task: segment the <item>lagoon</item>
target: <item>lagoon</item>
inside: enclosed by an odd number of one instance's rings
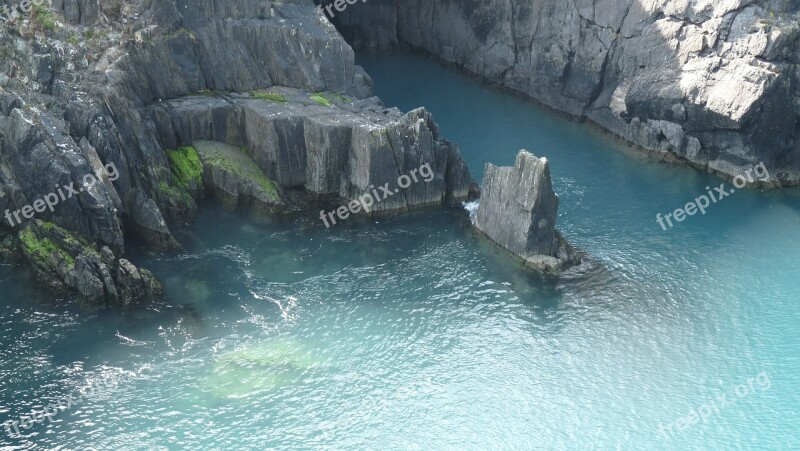
[[[152,270],[164,283],[170,304],[125,312],[96,310],[32,289],[25,270],[14,263],[0,265],[2,371],[0,378],[0,421],[10,420],[122,370],[125,379],[59,416],[53,425],[37,424],[20,437],[1,436],[0,443],[21,447],[127,449],[304,449],[324,447],[343,449],[617,449],[775,449],[800,448],[800,303],[800,192],[742,190],[665,232],[656,221],[656,214],[675,210],[723,181],[705,173],[649,160],[589,126],[569,121],[513,94],[497,91],[425,56],[402,52],[358,56],[385,104],[406,110],[425,105],[440,124],[443,136],[459,144],[474,177],[481,180],[485,162],[510,166],[521,147],[550,160],[555,190],[562,197],[558,229],[591,258],[592,266],[557,279],[533,274],[470,230],[468,214],[459,206],[378,220],[352,219],[326,229],[317,215],[299,215],[259,223],[213,204],[205,205],[199,218],[179,238],[188,252],[166,257],[133,246],[132,261]],[[719,408],[690,424],[713,400]],[[721,406],[720,394],[735,402]]]

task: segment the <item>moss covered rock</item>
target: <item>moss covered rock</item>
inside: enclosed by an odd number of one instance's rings
[[[268,212],[273,211],[283,203],[277,187],[262,171],[254,161],[249,156],[246,148],[240,148],[222,143],[209,141],[198,141],[193,144],[198,152],[203,163],[205,185],[214,196],[225,205],[232,207],[249,207],[257,211]]]
[[[170,168],[169,172],[162,171],[157,189],[157,197],[161,200],[160,204],[165,208],[168,217],[175,219],[193,215],[197,209],[196,200],[204,197],[203,176],[203,165],[195,148],[191,146],[185,146],[175,149],[165,149]]]
[[[202,186],[203,166],[196,149],[191,146],[186,146],[173,150],[166,150],[171,163],[171,169],[177,186],[187,191],[196,191]]]
[[[150,272],[137,268],[125,259],[117,259],[113,252],[106,246],[98,248],[68,231],[52,223],[36,220],[20,230],[17,236],[18,247],[24,259],[28,261],[41,279],[54,288],[70,288],[76,291],[83,300],[93,303],[102,303],[127,305],[135,301],[155,299],[161,295],[161,285]]]

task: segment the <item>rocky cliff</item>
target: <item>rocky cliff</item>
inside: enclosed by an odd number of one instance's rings
[[[513,254],[523,259],[526,265],[545,272],[556,273],[581,263],[580,255],[572,248],[555,228],[557,219],[559,199],[553,189],[549,163],[545,158],[539,158],[522,149],[518,154],[514,167],[498,167],[487,163],[480,202],[474,222],[475,227],[481,231],[493,241]]]
[[[772,175],[767,187],[800,184],[800,3],[795,0],[495,0],[372,0],[346,9],[334,19],[348,41],[359,47],[382,48],[400,44],[426,50],[484,79],[522,93],[560,111],[590,121],[661,158],[683,162],[725,176],[735,176],[763,161]]]
[[[22,224],[5,221],[0,226],[1,249],[16,248],[52,285],[73,287],[86,298],[97,302],[126,303],[159,295],[152,277],[124,260],[126,237],[134,233],[158,248],[175,248],[169,224],[192,214],[207,190],[231,203],[276,207],[285,189],[345,202],[372,186],[395,181],[402,172],[424,160],[436,171],[434,183],[411,187],[382,206],[383,213],[465,199],[472,180],[455,146],[439,137],[438,128],[428,113],[421,109],[405,115],[384,108],[378,99],[370,98],[371,80],[355,63],[352,49],[309,0],[222,0],[140,1],[55,0],[34,5],[30,11],[0,22],[0,211],[22,211]],[[62,186],[76,187],[75,193],[63,197],[55,208],[41,208],[28,217],[25,208]],[[103,176],[102,169],[112,162],[119,171],[113,181]],[[82,185],[89,173],[99,178],[90,188]],[[218,143],[196,150],[191,144],[205,141]],[[230,154],[230,146],[243,149],[241,157]],[[17,2],[0,0],[0,4],[16,6]]]
[[[310,96],[305,91],[283,87],[271,89],[269,93],[188,96],[152,104],[150,111],[159,136],[167,147],[175,147],[183,143],[199,140],[215,140],[243,147],[243,151],[263,170],[265,176],[284,189],[293,189],[320,198],[333,198],[337,202],[353,200],[387,183],[393,186],[399,177],[425,164],[430,164],[436,175],[430,182],[413,184],[372,207],[369,214],[377,215],[454,202],[468,198],[472,180],[456,146],[440,137],[438,127],[430,114],[422,108],[403,114],[396,109],[386,109],[377,98],[355,99],[340,95],[320,94]],[[258,99],[264,96],[272,97],[272,101]]]

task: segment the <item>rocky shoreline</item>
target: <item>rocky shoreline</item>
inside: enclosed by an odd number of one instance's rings
[[[305,202],[324,200],[344,204],[425,163],[435,172],[430,183],[413,185],[370,210],[377,215],[466,200],[475,186],[456,145],[443,139],[431,115],[422,108],[403,114],[371,96],[371,80],[354,62],[353,50],[310,1],[189,1],[184,9],[171,2],[74,0],[54,3],[54,9],[38,6],[31,14],[0,25],[0,201],[0,209],[16,210],[49,193],[53,186],[75,183],[112,161],[120,173],[116,181],[103,180],[62,203],[53,211],[42,211],[19,226],[0,224],[3,253],[24,258],[48,286],[72,289],[89,302],[125,305],[158,299],[161,289],[153,275],[124,259],[126,241],[132,234],[158,250],[180,249],[171,231],[193,217],[199,200],[209,194],[228,206],[250,208],[270,214],[302,208]]]
[[[377,0],[358,8],[348,9],[333,20],[347,40],[357,48],[384,49],[400,46],[420,49],[486,81],[524,95],[565,114],[593,124],[658,159],[686,164],[728,179],[761,162],[769,168],[772,179],[756,185],[765,189],[800,185],[800,55],[800,5],[786,1],[764,0],[740,0],[718,4],[680,0],[604,2],[593,1],[565,2],[527,0],[513,4],[492,0],[478,3],[447,0],[433,3],[416,0]]]
[[[455,144],[445,140],[431,114],[422,108],[404,114],[372,97],[372,80],[354,61],[353,47],[380,48],[404,45],[427,51],[489,82],[522,93],[560,111],[588,121],[664,159],[683,161],[714,173],[735,176],[741,168],[764,163],[773,177],[764,186],[776,187],[800,184],[800,112],[798,52],[800,6],[778,0],[740,0],[716,6],[673,0],[645,4],[638,0],[609,5],[596,1],[558,3],[553,1],[485,2],[370,0],[336,15],[337,30],[310,0],[190,0],[179,3],[144,0],[54,0],[51,7],[35,5],[30,14],[0,24],[0,210],[17,210],[50,193],[54,186],[77,184],[93,173],[100,182],[20,225],[0,224],[0,253],[22,256],[49,286],[70,288],[91,302],[125,305],[160,297],[160,287],[150,273],[126,261],[126,242],[134,236],[160,251],[181,249],[171,230],[192,220],[200,200],[210,195],[226,205],[272,214],[301,209],[316,202],[345,205],[426,163],[434,170],[432,182],[413,185],[371,208],[367,214],[381,215],[473,199],[478,191]],[[574,252],[553,228],[549,249],[517,249],[484,222],[484,233],[538,269],[557,271],[575,263]],[[120,175],[113,181],[101,178],[102,168],[112,162]],[[489,189],[487,209],[498,200]]]

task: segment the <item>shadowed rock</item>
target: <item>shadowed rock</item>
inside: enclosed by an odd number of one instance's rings
[[[134,188],[128,193],[128,206],[130,213],[129,227],[139,236],[151,245],[157,248],[164,249],[175,249],[180,247],[168,229],[167,225],[154,201],[147,196],[142,189]]]
[[[474,225],[495,242],[513,254],[525,260],[526,265],[547,272],[559,272],[580,263],[580,257],[576,252],[555,229],[560,198],[553,191],[548,161],[544,158],[538,158],[523,149],[518,155],[514,167],[498,167],[487,163],[480,203]]]
[[[28,260],[34,270],[47,285],[56,288],[68,287],[78,292],[83,300],[96,304],[128,305],[135,302],[155,300],[162,295],[161,285],[149,271],[138,268],[125,259],[116,257],[109,247],[104,246],[98,251],[90,243],[51,223],[36,220],[19,232],[19,250]]]

